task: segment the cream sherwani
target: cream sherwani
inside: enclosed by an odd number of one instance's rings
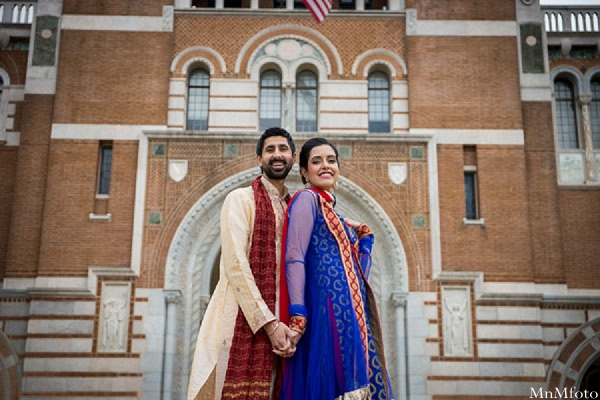
[[[226,197],[220,216],[220,222],[222,253],[220,261],[220,278],[206,311],[198,335],[188,389],[187,399],[220,399],[225,377],[238,309],[238,304],[254,334],[265,324],[276,319],[277,310],[270,310],[263,299],[257,287],[248,262],[255,216],[255,201],[252,186],[234,190]],[[276,219],[276,240],[277,264],[279,265],[281,247],[282,227],[286,207],[285,196],[279,196],[279,190],[263,176],[262,181],[270,197]],[[277,272],[277,285],[279,286],[280,272],[278,267]]]

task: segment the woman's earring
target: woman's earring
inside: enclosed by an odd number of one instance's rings
[[[306,184],[305,182],[304,186],[307,188],[311,188],[312,186],[311,182],[308,180],[309,179],[305,177]]]

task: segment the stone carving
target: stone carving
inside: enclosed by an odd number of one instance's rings
[[[300,38],[290,36],[274,40],[263,47],[252,57],[252,64],[261,57],[268,56],[279,58],[287,63],[291,63],[301,58],[306,57],[315,58],[320,61],[325,65],[325,58],[317,48],[312,44]]]
[[[187,175],[188,171],[188,160],[169,160],[169,175],[173,181],[177,182],[181,182]]]
[[[392,183],[396,185],[400,185],[400,184],[404,183],[407,177],[407,167],[406,163],[388,163],[388,176]]]
[[[100,327],[98,351],[111,352],[124,352],[127,348],[127,341],[129,321],[129,284],[104,284],[102,294]]]
[[[471,327],[469,293],[468,287],[456,287],[448,288],[442,288],[443,318],[444,354],[447,356],[467,356],[472,354],[471,345]]]

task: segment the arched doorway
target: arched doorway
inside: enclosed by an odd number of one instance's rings
[[[220,250],[220,242],[219,213],[225,197],[232,189],[248,186],[257,174],[257,169],[253,168],[228,178],[214,187],[201,197],[185,216],[175,234],[170,247],[166,265],[165,288],[179,290],[183,296],[178,306],[176,319],[177,329],[173,374],[173,398],[184,398],[190,371],[198,330],[214,285]],[[399,344],[396,338],[396,309],[391,298],[392,294],[408,293],[406,257],[403,246],[392,222],[383,209],[366,191],[344,177],[340,177],[339,184],[336,194],[338,201],[337,211],[344,216],[363,221],[369,225],[376,235],[373,259],[373,268],[369,280],[377,298],[386,348],[389,372],[394,386],[396,386],[398,370],[397,355]],[[297,165],[289,176],[287,185],[292,193],[301,188]]]
[[[600,318],[597,318],[582,325],[570,334],[555,353],[548,369],[546,384],[546,390],[562,392],[565,388],[568,389],[573,387],[580,391],[587,389],[588,391],[592,390],[600,393],[598,389],[600,373],[600,351],[597,347],[597,344],[600,340]]]

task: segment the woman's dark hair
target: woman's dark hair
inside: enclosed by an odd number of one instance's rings
[[[276,127],[266,129],[259,139],[257,143],[256,150],[256,155],[262,156],[262,152],[264,145],[265,140],[270,137],[276,136],[280,136],[286,138],[291,149],[292,153],[296,153],[295,144],[292,137],[289,132],[282,128]]]
[[[299,164],[300,168],[308,169],[308,163],[310,155],[311,150],[316,147],[323,145],[328,145],[334,150],[337,162],[339,166],[338,152],[337,148],[330,142],[324,138],[311,138],[303,144],[300,152],[299,159]],[[301,174],[302,183],[306,184],[307,182],[303,174]]]

